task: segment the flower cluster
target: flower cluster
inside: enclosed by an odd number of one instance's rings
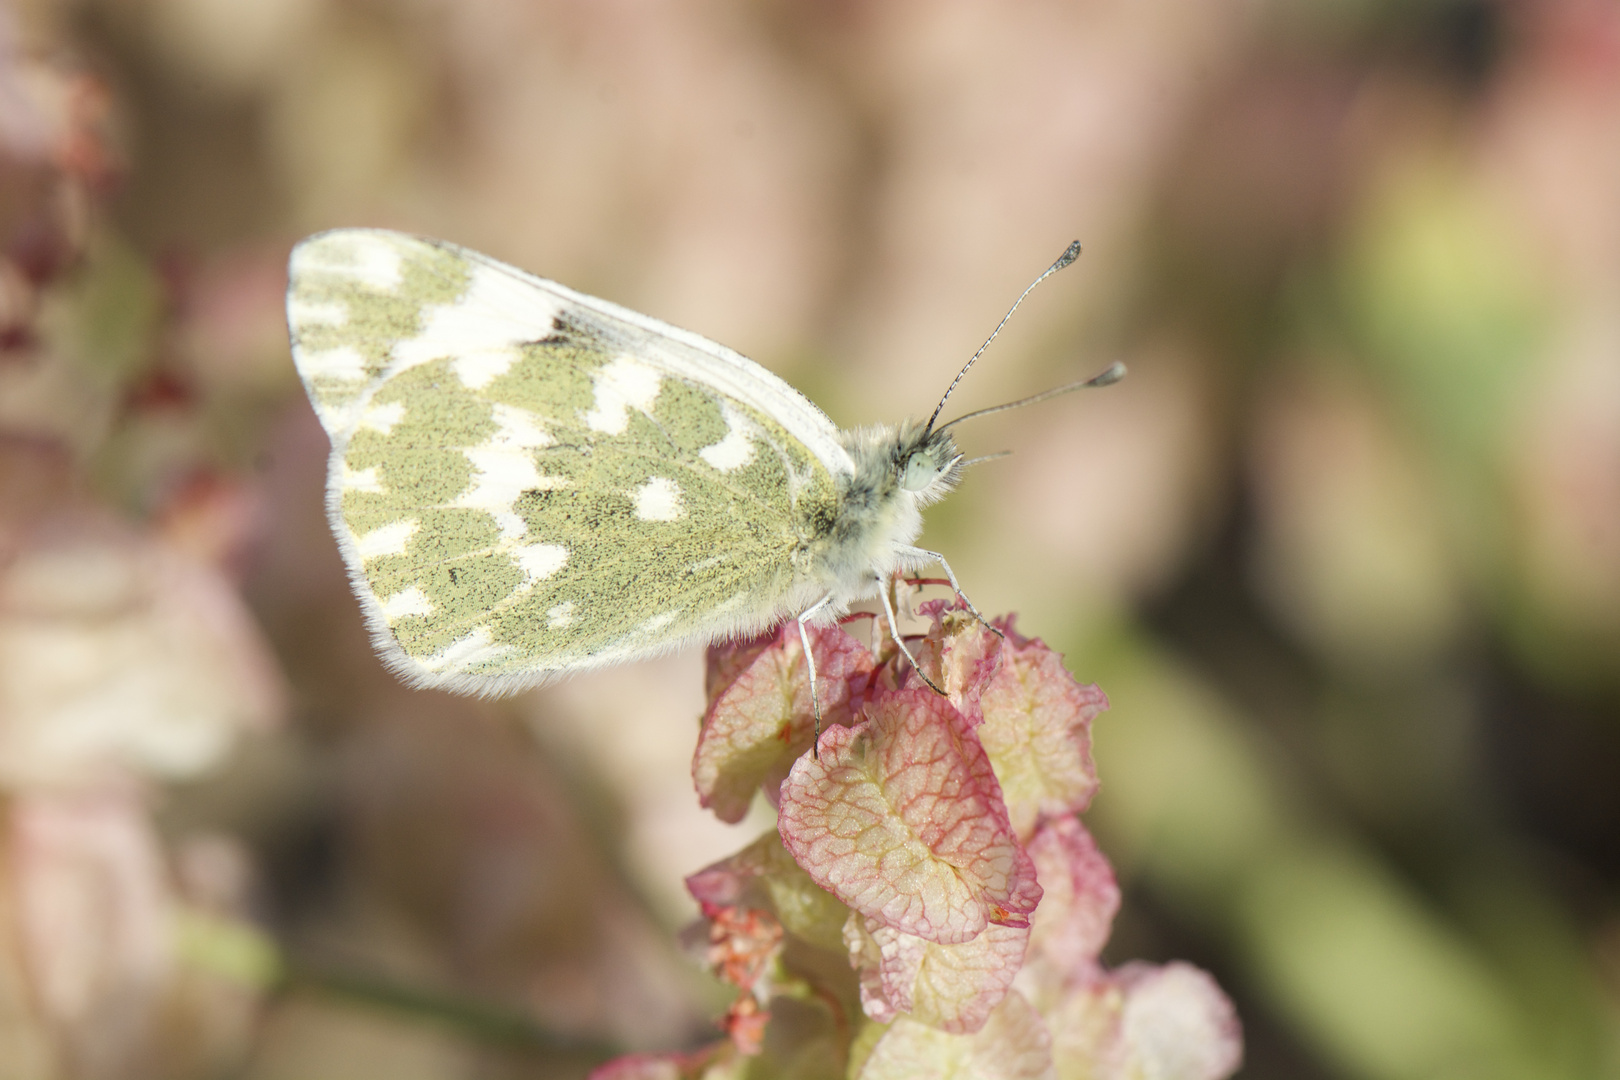
[[[1089,727],[1108,702],[1098,687],[1078,684],[1041,640],[1020,637],[1007,617],[992,631],[962,610],[935,603],[923,607],[933,624],[915,652],[921,671],[913,670],[890,639],[874,653],[835,626],[811,632],[824,730],[815,754],[810,686],[795,624],[759,639],[714,647],[708,656],[708,705],[692,769],[702,803],[726,821],[739,821],[760,787],[778,808],[779,829],[686,881],[704,914],[700,935],[713,971],[740,990],[723,1023],[729,1038],[693,1055],[635,1055],[603,1066],[593,1080],[730,1080],[743,1077],[845,1077],[880,1080],[940,1077],[1219,1080],[1235,1070],[1242,1050],[1234,1010],[1210,977],[1189,965],[1131,965],[1110,972],[1098,960],[1120,898],[1112,870],[1079,819],[1098,788]]]

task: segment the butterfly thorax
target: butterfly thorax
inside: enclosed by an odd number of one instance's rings
[[[873,594],[877,580],[914,564],[904,553],[922,531],[921,509],[949,493],[959,481],[961,456],[948,432],[928,431],[915,420],[896,425],[883,425],[844,433],[842,440],[854,463],[854,473],[841,480],[836,514],[812,523],[804,565],[819,586],[840,605]]]

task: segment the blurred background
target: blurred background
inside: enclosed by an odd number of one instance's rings
[[[1007,450],[931,513],[923,543],[946,552],[981,610],[1012,612],[1113,698],[1095,730],[1102,792],[1088,817],[1127,887],[1109,958],[1189,959],[1213,971],[1236,1001],[1248,1035],[1246,1077],[1357,1080],[1620,1077],[1620,8],[1608,0],[1025,0],[1000,4],[410,0],[0,0],[0,1074],[20,1078],[578,1077],[605,1053],[702,1041],[727,996],[679,952],[674,935],[694,913],[679,879],[771,827],[767,808],[733,829],[701,814],[687,772],[703,695],[699,653],[613,670],[502,703],[404,691],[374,660],[321,510],[326,441],[293,374],[281,307],[289,245],[318,228],[377,224],[447,238],[730,344],[789,378],[844,427],[925,412],[1024,285],[1078,236],[1084,257],[1036,293],[952,402],[964,412],[1128,362],[1124,384],[961,428],[970,454]]]

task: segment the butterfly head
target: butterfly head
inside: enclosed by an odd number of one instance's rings
[[[942,497],[954,487],[959,479],[963,456],[958,450],[949,432],[939,430],[929,431],[920,427],[911,427],[909,431],[903,428],[894,448],[898,482],[901,489],[914,495],[925,504]]]
[[[906,449],[899,466],[899,481],[902,489],[921,495],[950,477],[951,483],[946,484],[946,491],[954,482],[954,474],[963,456],[957,450],[949,434],[944,432],[934,432],[920,438],[915,446]]]

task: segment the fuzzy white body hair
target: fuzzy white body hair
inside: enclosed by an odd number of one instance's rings
[[[829,606],[845,612],[851,603],[875,595],[879,585],[897,572],[921,569],[929,560],[912,546],[922,530],[922,508],[949,494],[961,475],[953,442],[945,433],[927,433],[913,421],[895,425],[879,425],[841,433],[841,441],[855,463],[855,473],[845,482],[837,519],[829,535],[813,546],[809,577],[815,594],[810,603],[830,595]],[[934,454],[942,465],[932,482],[920,490],[909,490],[901,484],[901,473],[909,457],[918,452]]]

